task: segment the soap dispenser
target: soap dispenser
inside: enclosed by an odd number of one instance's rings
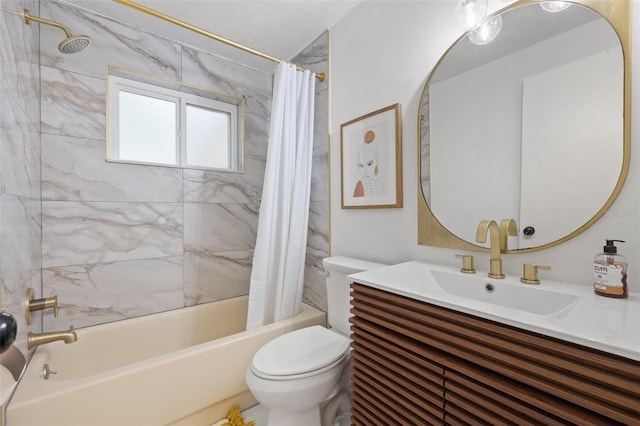
[[[622,255],[617,253],[617,248],[613,242],[619,242],[623,243],[626,241],[618,240],[607,240],[602,253],[600,253],[595,257],[593,265],[594,279],[594,289],[595,293],[602,296],[618,298],[628,298],[627,277],[627,269],[628,263],[626,258]]]

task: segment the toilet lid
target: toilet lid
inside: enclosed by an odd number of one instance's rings
[[[284,334],[272,340],[259,349],[253,358],[251,368],[256,374],[268,376],[288,376],[297,375],[320,369],[342,358],[349,349],[349,340],[344,336],[320,326],[312,326]]]

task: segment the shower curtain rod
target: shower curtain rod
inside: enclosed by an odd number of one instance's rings
[[[129,0],[113,0],[113,1],[163,20],[205,36],[247,52],[280,64],[283,60],[264,53],[243,45],[220,36],[185,22],[144,6]],[[325,78],[325,73],[317,73],[316,77],[321,83]],[[297,70],[304,71],[304,69],[296,65]]]

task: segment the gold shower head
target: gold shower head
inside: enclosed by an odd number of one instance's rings
[[[33,21],[56,27],[64,31],[67,38],[58,44],[58,48],[61,52],[66,54],[79,52],[90,45],[91,39],[85,35],[74,36],[66,26],[56,22],[42,18],[37,17],[30,15],[29,9],[24,9],[23,14],[25,23],[28,25]]]

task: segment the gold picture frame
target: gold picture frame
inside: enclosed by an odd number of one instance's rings
[[[402,133],[401,110],[400,104],[396,103],[343,123],[340,130],[341,144],[341,209],[392,208],[401,208],[403,204],[402,189]]]

